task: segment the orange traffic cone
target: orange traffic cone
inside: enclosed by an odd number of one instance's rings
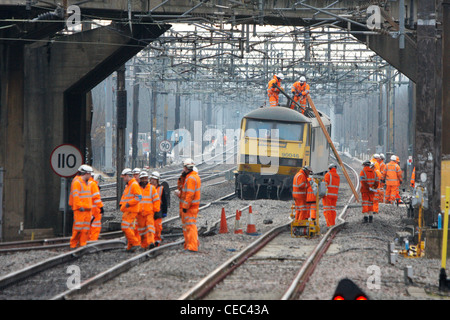
[[[237,210],[236,211],[236,216],[235,225],[235,229],[234,233],[237,234],[243,234],[243,231],[240,223],[241,211]]]
[[[226,220],[225,210],[226,209],[222,208],[221,218],[220,227],[219,233],[228,233],[227,221]]]
[[[256,228],[254,221],[254,219],[252,211],[252,207],[250,205],[249,210],[249,216],[248,222],[247,229],[246,233],[249,234],[255,234],[257,233]]]

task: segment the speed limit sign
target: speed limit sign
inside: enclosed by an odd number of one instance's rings
[[[162,152],[170,152],[172,147],[172,145],[170,141],[168,140],[162,140],[159,145],[159,150]]]
[[[66,178],[74,176],[77,172],[79,167],[82,163],[83,158],[81,153],[79,149],[72,145],[68,144],[62,144],[54,149],[51,155],[50,160],[51,167],[54,172],[58,175]]]

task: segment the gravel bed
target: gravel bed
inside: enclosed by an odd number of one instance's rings
[[[316,268],[300,298],[302,300],[330,300],[339,281],[347,277],[354,281],[371,299],[386,300],[434,299],[439,297],[435,295],[425,295],[420,292],[430,291],[437,286],[440,264],[439,259],[410,259],[399,256],[394,266],[388,262],[388,243],[394,241],[398,232],[411,223],[406,217],[406,209],[392,205],[380,204],[380,212],[371,224],[362,224],[361,208],[349,208],[346,218],[346,224],[336,236],[329,249]],[[235,218],[227,220],[229,233],[200,238],[199,253],[185,252],[180,246],[135,267],[116,278],[83,294],[76,295],[72,299],[103,299],[120,300],[135,299],[168,300],[177,299],[205,276],[256,239],[258,237],[245,234],[234,234]],[[198,220],[198,227],[209,226],[220,219],[223,207],[227,215],[235,214],[236,210],[251,205],[257,231],[261,234],[266,232],[276,225],[289,223],[292,201],[261,200],[233,200],[214,204],[200,212]],[[203,183],[202,196],[202,204],[234,191],[234,182],[230,181],[222,185],[206,187],[207,182]],[[341,172],[341,183],[338,216],[344,205],[343,199],[352,193]],[[299,238],[290,238],[293,249],[304,244],[317,244],[320,240],[320,236],[313,239]],[[404,275],[405,266],[412,266],[413,272],[412,283],[406,283]],[[178,204],[173,196],[169,216],[178,216]],[[248,220],[248,210],[244,210],[241,219],[241,225],[245,233]],[[322,237],[327,230],[321,209],[320,222]],[[361,170],[360,162],[355,161],[357,172]],[[117,210],[118,220],[122,214]],[[259,274],[252,274],[256,279]],[[374,270],[380,272],[375,275]]]

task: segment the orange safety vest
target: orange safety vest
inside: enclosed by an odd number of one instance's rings
[[[387,164],[385,169],[383,173],[383,178],[386,182],[386,185],[400,185],[402,181],[402,172],[399,165],[396,162],[392,161]]]
[[[324,177],[324,181],[326,182],[327,188],[327,197],[333,197],[337,198],[338,196],[339,187],[340,183],[340,178],[336,170],[336,168],[331,168],[329,172],[326,173]]]
[[[92,197],[93,207],[99,208],[99,209],[103,207],[103,204],[101,200],[100,190],[98,184],[99,183],[92,178],[90,178],[88,182],[91,189]]]
[[[199,176],[197,172],[192,171],[186,175],[183,186],[181,191],[180,200],[180,205],[182,209],[198,209],[200,204],[201,192],[201,181]]]
[[[85,183],[83,179],[79,176],[76,176],[73,180],[71,185],[71,189],[69,197],[69,204],[72,208],[73,211],[78,210],[82,207],[87,211],[91,210],[93,205],[92,204],[92,200],[91,189],[89,185]]]
[[[415,187],[415,168],[414,166],[413,170],[410,183],[413,188]]]
[[[303,195],[307,195],[308,180],[308,176],[303,169],[300,169],[298,173],[294,176],[293,183],[293,190],[292,194],[294,199],[297,198],[301,197]]]
[[[269,81],[268,86],[268,87],[267,91],[269,96],[274,95],[278,95],[280,91],[280,90],[272,85],[276,84],[278,85],[278,87],[282,88],[281,83],[275,75],[272,80]]]
[[[365,166],[361,172],[360,173],[360,178],[361,186],[360,190],[362,193],[365,192],[370,192],[369,188],[376,189],[378,186],[379,182],[374,170],[368,166]]]
[[[124,191],[122,195],[120,203],[122,212],[131,212],[138,213],[140,208],[140,202],[142,199],[142,189],[137,182],[135,177],[128,182]],[[129,207],[127,209],[126,205],[128,203]]]
[[[310,87],[305,81],[302,86],[299,80],[292,85],[292,89],[291,90],[294,95],[301,96],[304,98],[308,93],[309,95]]]
[[[148,183],[144,189],[140,188],[142,189],[142,199],[140,203],[140,211],[143,216],[147,216],[149,214],[153,214],[154,212],[158,212],[160,209],[160,197],[155,187],[149,183]]]
[[[315,194],[313,189],[311,185],[311,181],[313,181],[313,179],[308,177],[307,188],[307,195],[306,202],[316,202],[316,194]]]

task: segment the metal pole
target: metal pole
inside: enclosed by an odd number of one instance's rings
[[[3,241],[3,237],[2,233],[3,227],[3,188],[4,184],[3,181],[4,173],[3,175],[4,170],[1,166],[0,169],[0,241]]]
[[[125,64],[117,70],[117,133],[116,156],[116,170],[117,192],[117,207],[119,207],[121,196],[124,189],[123,181],[120,175],[121,171],[124,170],[126,153],[125,148],[125,139],[127,120],[127,93],[125,89]]]

